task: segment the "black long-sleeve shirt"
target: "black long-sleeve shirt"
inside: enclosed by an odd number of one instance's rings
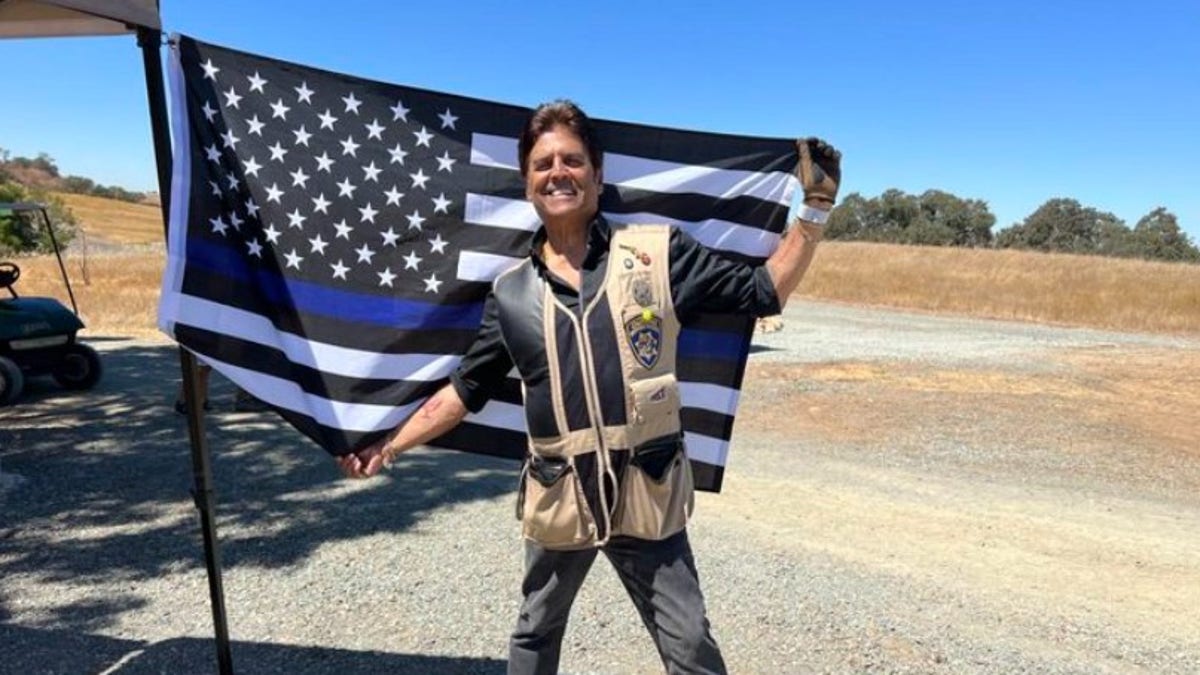
[[[765,316],[780,313],[780,305],[773,283],[765,267],[748,265],[730,260],[710,251],[685,232],[672,228],[669,242],[669,276],[674,310],[681,324],[686,326],[690,318],[701,312],[726,312]],[[490,293],[486,300],[481,327],[476,339],[451,377],[451,382],[469,411],[478,412],[514,365],[502,338],[497,303]],[[582,311],[581,299],[594,297],[603,283],[611,241],[611,229],[603,218],[596,218],[589,227],[588,250],[581,270],[582,294],[548,269],[539,253],[546,236],[544,229],[536,235],[531,245],[530,255],[540,274],[550,285],[558,300],[578,314]]]

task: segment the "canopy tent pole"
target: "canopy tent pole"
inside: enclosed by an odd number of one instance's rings
[[[219,674],[233,675],[232,659],[222,580],[220,551],[215,522],[215,501],[210,458],[203,418],[203,402],[206,392],[201,392],[196,357],[180,347],[179,352],[191,450],[193,481],[192,495],[200,517],[214,626]],[[161,64],[162,32],[148,27],[137,27],[138,46],[142,49],[147,94],[158,175],[159,195],[164,221],[164,235],[169,222],[171,190],[172,159],[165,92]]]

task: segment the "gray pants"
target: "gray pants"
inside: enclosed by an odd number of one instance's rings
[[[602,549],[612,563],[653,638],[668,673],[726,673],[722,656],[711,633],[690,544],[685,530],[665,540],[652,541],[616,536]],[[552,675],[558,672],[561,646],[571,605],[596,557],[597,549],[570,551],[548,550],[533,542],[526,541],[525,577],[522,587],[524,598],[516,628],[511,636],[508,672],[512,675]]]

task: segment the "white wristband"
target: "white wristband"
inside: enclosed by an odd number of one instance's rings
[[[820,225],[825,225],[830,215],[830,211],[819,209],[804,205],[798,212],[797,217],[802,220]]]

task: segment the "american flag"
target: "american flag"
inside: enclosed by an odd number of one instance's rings
[[[170,79],[175,154],[166,268],[159,312],[160,328],[241,387],[275,407],[284,418],[332,454],[343,454],[370,442],[408,417],[449,376],[476,335],[490,281],[524,255],[538,223],[518,171],[516,138],[530,111],[526,108],[371,81],[209,45],[184,36],[172,36]],[[713,249],[736,259],[762,262],[776,246],[793,199],[796,152],[793,140],[741,137],[596,121],[605,151],[602,211],[611,222],[674,223]],[[679,365],[687,445],[699,488],[719,492],[753,325],[749,317],[713,315],[685,328],[680,340]],[[519,383],[512,377],[502,394],[434,445],[515,458],[523,458],[526,444]]]

